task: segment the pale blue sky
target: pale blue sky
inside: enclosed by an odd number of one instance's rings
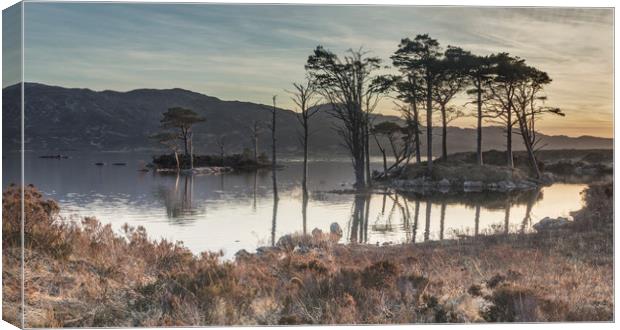
[[[541,130],[553,134],[611,136],[612,117],[613,49],[613,11],[608,9],[535,9],[375,6],[322,6],[170,4],[68,3],[25,3],[25,80],[69,87],[83,87],[98,90],[110,89],[124,91],[139,88],[184,88],[228,100],[240,100],[269,104],[273,94],[279,94],[282,107],[292,107],[283,89],[304,78],[304,62],[318,43],[338,53],[363,46],[388,62],[401,38],[427,32],[443,45],[457,45],[479,54],[506,51],[527,59],[529,63],[547,71],[554,80],[548,91],[550,102],[563,108],[569,114],[565,119],[540,122]],[[391,101],[385,101],[379,107],[383,113],[395,113]],[[467,118],[455,123],[462,126],[473,125]]]

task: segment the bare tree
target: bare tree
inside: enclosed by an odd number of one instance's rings
[[[252,142],[253,148],[253,156],[255,164],[258,164],[259,144],[259,137],[262,130],[261,124],[258,120],[254,120],[250,126],[248,126],[248,129],[250,133],[250,137]]]
[[[272,115],[272,119],[270,127],[272,135],[272,172],[273,186],[274,200],[279,200],[277,185],[277,181],[276,172],[277,168],[276,149],[276,115],[277,111],[276,102],[277,95],[272,96],[273,106],[271,111]],[[274,207],[274,209],[278,207]]]
[[[520,78],[515,87],[514,100],[513,104],[515,114],[519,127],[519,133],[523,138],[531,168],[537,178],[541,178],[541,174],[535,155],[537,145],[540,141],[535,128],[536,121],[545,113],[561,116],[566,116],[559,108],[548,107],[544,105],[547,96],[542,95],[545,86],[552,81],[548,74],[535,68],[528,66],[524,66],[520,68]]]
[[[224,165],[225,151],[225,142],[226,140],[224,135],[220,135],[217,139],[217,143],[219,151],[220,163],[221,167],[222,166]]]
[[[393,122],[386,121],[375,125],[371,131],[376,143],[382,154],[383,160],[383,167],[384,169],[383,176],[386,176],[388,172],[386,149],[379,140],[378,136],[384,136],[388,140],[394,159],[394,163],[397,164],[401,162],[406,156],[407,142],[401,145],[403,128]]]
[[[420,140],[421,129],[418,103],[423,99],[424,90],[420,88],[421,85],[419,77],[415,76],[415,72],[409,72],[404,75],[406,76],[396,81],[395,86],[398,93],[398,98],[406,104],[402,105],[397,104],[397,107],[406,123],[408,132],[407,136],[409,137],[408,142],[413,142],[414,144],[413,153],[415,153],[416,163],[421,163]],[[407,156],[409,157],[411,152],[407,152]],[[408,151],[411,148],[407,144]]]
[[[387,92],[387,88],[379,83],[375,84],[377,77],[372,73],[381,68],[381,60],[376,57],[370,57],[361,49],[355,51],[350,49],[342,59],[330,51],[319,45],[308,59],[306,68],[321,94],[330,103],[332,108],[330,114],[338,120],[336,131],[341,136],[344,146],[349,150],[355,173],[355,187],[360,188],[367,186],[367,178],[365,174],[368,170],[366,165],[367,161],[368,121],[368,114],[376,105],[377,96]]]
[[[310,119],[319,112],[320,108],[317,106],[319,101],[317,98],[318,94],[314,85],[310,79],[308,79],[305,84],[301,83],[293,83],[294,91],[288,91],[288,93],[292,95],[291,98],[298,110],[296,117],[302,127],[302,132],[301,141],[303,148],[303,166],[302,185],[305,194],[307,191],[308,162],[309,144],[309,133]]]
[[[178,134],[170,132],[161,132],[150,136],[150,138],[165,146],[173,151],[176,163],[176,169],[178,173],[180,170],[180,163],[178,154],[179,150],[178,142],[179,138]]]

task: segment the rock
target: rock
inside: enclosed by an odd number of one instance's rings
[[[287,234],[279,238],[276,244],[276,247],[286,250],[293,250],[295,246],[295,244],[291,235]]]
[[[235,253],[235,257],[238,259],[241,259],[250,257],[252,255],[249,252],[244,249],[242,249]]]
[[[486,184],[488,185],[486,186],[488,190],[498,190],[499,187],[498,184],[493,182],[493,183]]]
[[[464,191],[468,192],[469,191],[481,191],[483,187],[483,183],[480,181],[464,181],[463,184]]]
[[[439,186],[442,187],[447,187],[451,185],[449,184],[451,184],[449,180],[444,178],[445,179],[440,180],[438,183]]]
[[[293,250],[294,253],[305,254],[309,252],[310,250],[310,248],[304,245],[298,245],[300,246],[295,246],[295,248]]]
[[[263,255],[272,252],[278,251],[279,249],[275,247],[264,246],[256,249],[258,255]]]
[[[498,188],[499,190],[508,191],[513,190],[517,187],[516,186],[512,181],[503,180],[505,181],[502,181],[498,182]]]
[[[321,229],[317,228],[314,228],[311,233],[313,237],[314,238],[316,239],[321,237],[323,233]]]
[[[550,184],[554,182],[555,181],[555,177],[552,173],[548,172],[544,172],[546,173],[543,173],[541,178],[540,180],[545,184]]]
[[[463,184],[464,187],[482,187],[483,185],[484,184],[480,181],[465,181]]]
[[[570,224],[570,219],[563,217],[559,217],[555,219],[549,217],[545,217],[537,223],[532,226],[536,231],[541,232],[549,230],[555,230],[564,228]]]
[[[522,190],[526,190],[533,189],[537,187],[536,184],[534,184],[528,181],[519,181],[515,184],[516,188],[517,189]]]
[[[339,238],[342,237],[343,233],[341,228],[339,224],[335,222],[330,225],[330,234]]]

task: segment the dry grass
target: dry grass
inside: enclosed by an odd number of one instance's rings
[[[196,256],[179,244],[150,240],[143,228],[124,228],[122,236],[90,217],[77,224],[58,220],[56,203],[46,200],[32,187],[26,188],[27,232],[25,270],[26,327],[205,325],[380,323],[517,321],[557,321],[592,320],[609,321],[613,319],[613,241],[609,229],[613,219],[611,211],[611,185],[591,187],[584,195],[587,207],[578,214],[574,228],[554,233],[480,237],[473,239],[380,247],[364,245],[339,245],[331,242],[329,235],[293,236],[293,246],[302,241],[306,248],[303,253],[288,247],[269,249],[263,253],[239,256],[234,262],[222,262],[217,254],[206,253]],[[13,187],[3,194],[3,317],[13,323],[19,303],[19,225],[19,190]]]

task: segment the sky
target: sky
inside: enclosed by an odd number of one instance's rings
[[[304,65],[308,56],[318,44],[339,54],[361,46],[391,65],[389,58],[403,38],[426,32],[443,46],[456,45],[481,55],[505,51],[523,58],[530,64],[548,73],[553,81],[547,89],[548,105],[560,107],[568,115],[563,118],[550,118],[540,121],[538,128],[545,134],[577,136],[586,135],[612,137],[613,130],[613,9],[607,9],[374,6],[233,5],[192,4],[50,3],[25,3],[24,16],[24,77],[26,81],[69,87],[125,91],[140,88],[183,88],[224,99],[270,104],[273,95],[277,93],[280,107],[294,109],[286,91],[294,81],[304,81]],[[379,105],[378,111],[387,114],[398,114],[392,101],[387,99]],[[474,127],[474,118],[463,118],[452,122],[455,126]],[[453,105],[466,107],[467,97],[460,97]],[[3,86],[15,83],[15,79],[3,77]],[[10,46],[3,44],[3,53]]]

